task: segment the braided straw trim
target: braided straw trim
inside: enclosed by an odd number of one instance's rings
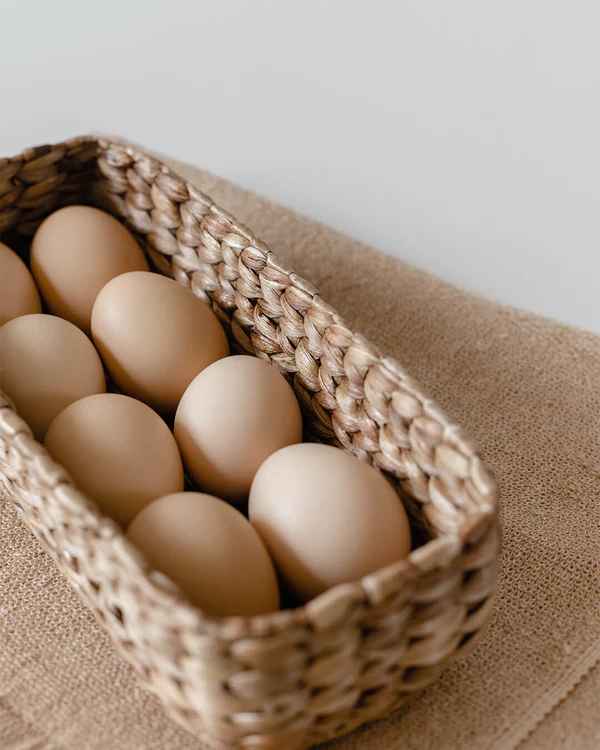
[[[212,618],[190,606],[167,577],[151,570],[113,522],[103,517],[34,438],[9,401],[0,392],[0,481],[25,521],[105,627],[150,690],[158,695],[173,718],[215,748],[298,749],[343,734],[400,706],[409,696],[435,679],[450,659],[470,646],[491,612],[499,540],[495,484],[472,444],[393,359],[382,356],[366,339],[351,331],[311,284],[285,268],[268,248],[211,199],[154,158],[131,146],[86,136],[55,145],[28,149],[17,157],[0,160],[0,238],[32,234],[47,213],[65,204],[88,202],[111,210],[137,234],[159,272],[167,273],[208,302],[224,324],[236,349],[273,361],[294,385],[310,434],[341,447],[386,472],[429,539],[403,560],[355,583],[339,585],[301,608],[252,618]]]

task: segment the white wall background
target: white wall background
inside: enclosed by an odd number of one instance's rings
[[[459,284],[503,301],[600,332],[600,5],[594,0],[504,0],[500,2],[428,0],[269,0],[100,0],[94,3],[63,0],[0,0],[0,155],[10,155],[28,146],[90,131],[115,133],[211,170]]]

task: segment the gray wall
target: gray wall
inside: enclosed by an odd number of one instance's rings
[[[30,145],[92,130],[117,134],[203,166],[459,284],[498,299],[600,332],[600,45],[600,6],[595,2],[435,0],[350,2],[280,1],[103,0],[96,3],[65,1],[0,0],[2,39],[0,47],[0,155],[8,155]]]

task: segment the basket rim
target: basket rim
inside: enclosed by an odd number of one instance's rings
[[[439,532],[425,543],[411,550],[406,558],[349,583],[338,584],[299,607],[255,616],[214,616],[193,605],[170,579],[152,568],[141,553],[127,538],[123,529],[101,513],[95,502],[80,492],[61,465],[52,459],[43,445],[35,440],[29,426],[18,414],[13,403],[0,388],[0,429],[3,417],[8,420],[13,440],[21,442],[21,448],[35,459],[45,474],[55,478],[50,488],[64,490],[86,510],[86,519],[94,518],[99,535],[119,542],[128,558],[136,561],[139,571],[161,596],[166,595],[180,607],[185,607],[204,632],[217,633],[225,637],[239,637],[277,632],[286,626],[299,624],[311,627],[330,627],[333,613],[335,621],[340,620],[368,598],[371,602],[384,603],[388,581],[402,579],[410,581],[439,567],[450,565],[458,558],[465,544],[483,528],[488,529],[491,524],[498,526],[497,488],[493,475],[483,463],[475,446],[432,400],[426,397],[418,385],[409,377],[396,359],[381,354],[380,350],[347,326],[336,310],[323,300],[314,286],[279,264],[270,249],[250,232],[251,243],[264,251],[266,263],[284,271],[300,291],[309,296],[313,305],[327,311],[335,322],[352,333],[353,341],[364,344],[365,352],[376,361],[393,380],[401,379],[403,391],[413,392],[422,402],[424,410],[443,422],[452,434],[452,438],[479,468],[485,499],[475,511],[465,507],[459,524],[451,530]],[[52,144],[28,148],[13,157],[0,158],[0,170],[24,162],[32,169],[53,150],[80,144],[96,144],[100,152],[111,150],[118,155],[121,151],[130,159],[150,159],[158,165],[162,174],[184,183],[190,192],[206,199],[215,213],[234,219],[193,184],[163,162],[162,158],[119,137],[88,134]],[[4,477],[0,463],[0,486],[8,486],[9,495],[15,491],[13,480]]]

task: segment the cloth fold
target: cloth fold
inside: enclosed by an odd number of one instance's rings
[[[589,717],[600,656],[600,337],[483,300],[199,170],[177,163],[172,166],[254,230],[289,266],[318,286],[323,298],[337,308],[350,324],[403,364],[477,441],[500,482],[504,541],[497,605],[486,634],[468,657],[452,665],[437,682],[398,714],[329,744],[341,750],[367,749],[508,750],[564,747],[579,750],[598,747],[598,733]],[[0,508],[0,747],[4,750],[191,750],[202,745],[164,716],[157,700],[138,686],[131,670],[114,652],[108,639],[19,520],[9,503],[2,498]]]

